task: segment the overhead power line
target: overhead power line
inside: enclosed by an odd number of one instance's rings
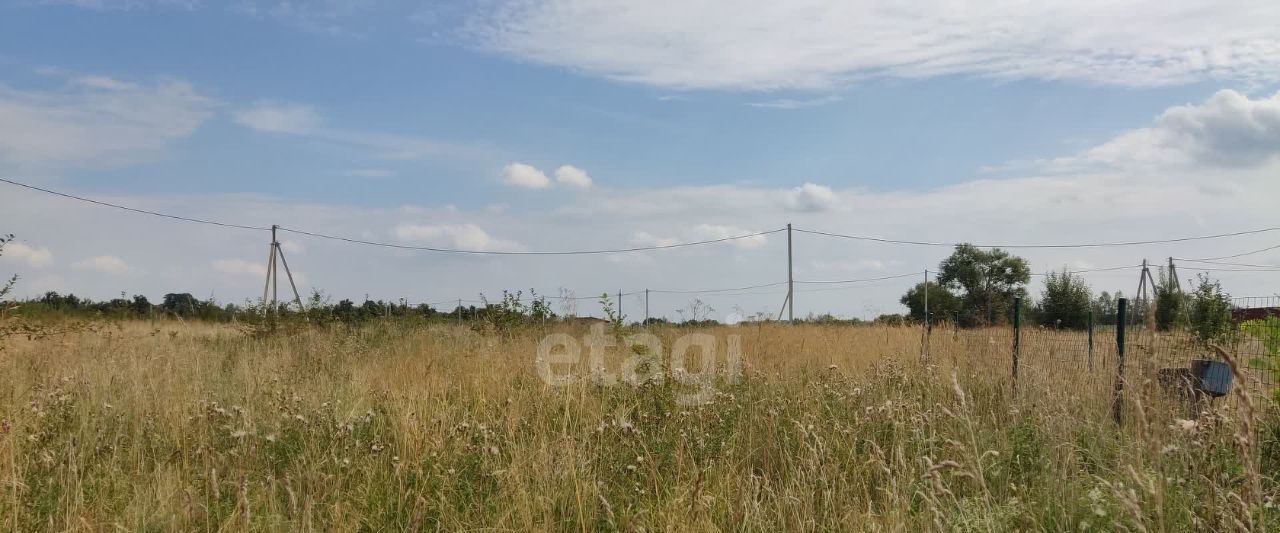
[[[399,244],[344,237],[282,227],[278,230],[312,237],[365,245],[398,249],[425,251],[444,253],[476,255],[535,255],[540,256],[563,255],[589,255],[625,253],[671,249],[727,242],[767,235],[784,231],[784,228],[715,239],[662,245],[590,250],[524,251],[506,251],[462,249]]]
[[[279,230],[312,237],[365,245],[401,249],[461,254],[486,255],[571,255],[610,254],[669,249],[719,243],[762,236],[786,231],[785,228],[707,240],[661,245],[592,250],[536,251],[503,251],[462,249],[398,244],[360,239],[283,227]],[[1224,238],[1280,231],[1280,226],[1209,235],[1149,240],[1092,243],[1052,244],[973,244],[981,248],[1027,249],[1032,248],[1083,248],[1114,247],[1163,244]],[[101,201],[32,185],[0,177],[0,182],[69,199],[131,212],[187,222],[248,230],[269,231],[271,227],[239,224],[177,215]],[[892,244],[953,247],[960,243],[897,239],[794,228],[795,232],[845,239]],[[1228,259],[1280,248],[1277,244],[1271,247],[1235,255],[1215,258],[1205,258],[1204,260]]]
[[[1175,257],[1174,259],[1179,261],[1204,262],[1217,261],[1227,259],[1234,259],[1273,250],[1280,249],[1280,244],[1275,245],[1251,251],[1230,255],[1217,257],[1188,259],[1189,258],[1179,258]]]
[[[210,225],[232,228],[262,231],[270,231],[270,227],[254,226],[245,225],[181,216],[137,208],[96,200],[39,187],[6,179],[0,177],[0,182],[6,183],[20,187],[61,197],[136,213],[189,222]]]
[[[707,240],[660,245],[591,250],[543,251],[509,251],[475,250],[398,244],[351,238],[278,226],[277,230],[313,237],[359,244],[399,249],[427,251],[445,253],[479,255],[575,255],[612,254],[671,249],[719,243],[762,236],[785,231],[785,228]],[[126,206],[92,199],[35,186],[0,177],[0,182],[65,198],[136,213],[189,222],[233,228],[266,231],[270,231],[271,227],[243,225],[176,215]]]
[[[1236,267],[1258,268],[1273,269],[1280,269],[1280,265],[1268,264],[1254,264],[1244,263],[1226,262],[1206,260],[1182,259],[1175,259],[1176,261],[1189,262],[1194,263],[1214,265]]]
[[[661,294],[689,294],[716,293],[740,291],[773,287],[786,285],[788,282],[780,282],[740,287],[713,289],[654,289],[649,292]]]
[[[797,280],[793,283],[800,284],[846,284],[889,280],[894,279],[920,276],[922,272],[913,272],[909,273],[879,277],[855,279],[833,280]]]
[[[1091,248],[1132,246],[1175,243],[1232,237],[1280,231],[1280,226],[1234,232],[1199,236],[1151,240],[1092,243],[1054,244],[971,244],[980,248],[1030,249],[1037,248]],[[844,234],[795,228],[796,232],[805,233],[829,237],[892,244],[927,246],[937,246],[953,247],[964,243],[941,242],[893,239],[869,236]]]

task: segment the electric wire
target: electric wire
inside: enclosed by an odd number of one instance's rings
[[[6,183],[20,187],[61,197],[107,207],[143,214],[182,221],[216,226],[259,231],[270,231],[271,227],[252,226],[176,215],[121,205],[92,199],[35,186],[3,178],[0,178],[0,182]]]
[[[1048,244],[1005,244],[1001,245],[987,244],[971,244],[979,248],[1038,249],[1092,248],[1133,246],[1174,243],[1224,238],[1280,231],[1280,226],[1209,235],[1138,241],[1106,242],[1096,243]],[[953,247],[963,243],[904,240],[867,236],[843,234],[830,232],[792,228],[797,232],[837,238],[893,244]]]

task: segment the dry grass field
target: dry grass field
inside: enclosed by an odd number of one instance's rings
[[[461,326],[388,323],[255,336],[225,325],[127,322],[35,341],[13,340],[0,356],[0,530],[286,531],[527,530],[1189,531],[1267,530],[1280,526],[1276,510],[1279,424],[1264,398],[1239,396],[1223,400],[1197,420],[1138,371],[1130,372],[1122,427],[1111,421],[1112,367],[1090,373],[1077,357],[1058,356],[1049,342],[1028,337],[1016,392],[1010,384],[1010,358],[1001,336],[934,333],[929,361],[921,361],[919,328],[757,325],[699,330],[721,340],[741,336],[742,376],[722,375],[708,403],[688,405],[689,386],[669,377],[660,383],[603,385],[586,379],[562,388],[546,385],[535,367],[539,341],[552,329],[581,337],[585,326],[481,334]],[[654,329],[668,350],[685,330]],[[1115,364],[1100,352],[1097,366]]]

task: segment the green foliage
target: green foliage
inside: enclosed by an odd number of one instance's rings
[[[927,290],[927,303],[930,322],[955,321],[960,313],[962,303],[960,298],[946,287],[935,282],[930,282],[926,285],[922,282],[909,289],[899,301],[909,309],[908,316],[913,320],[922,322],[925,316],[926,294]]]
[[[0,300],[2,300],[11,292],[17,281],[18,277],[15,273],[2,285],[0,285]],[[0,235],[0,256],[2,256],[5,244],[13,240],[14,235],[10,234],[5,235]]]
[[[959,244],[953,253],[939,265],[938,282],[945,286],[964,291],[959,321],[962,326],[986,325],[1003,322],[1009,315],[1014,297],[1024,297],[1026,293],[1025,285],[1030,279],[1030,270],[1026,260],[999,249],[984,250],[970,244]]]
[[[1191,328],[1197,339],[1204,343],[1221,342],[1227,340],[1233,332],[1231,320],[1231,303],[1229,295],[1223,292],[1219,282],[1213,280],[1206,274],[1198,274],[1198,284],[1194,292],[1190,296],[1190,311],[1189,315]]]
[[[1155,300],[1155,322],[1158,330],[1166,331],[1184,323],[1186,318],[1187,297],[1181,290],[1176,279],[1173,279],[1171,274],[1161,269],[1158,282],[1154,288]]]
[[[1124,296],[1122,291],[1117,291],[1114,296],[1106,291],[1102,291],[1092,304],[1096,325],[1115,325],[1116,321],[1116,315],[1118,311],[1118,300]]]
[[[1263,319],[1251,320],[1245,322],[1240,325],[1240,330],[1245,333],[1254,337],[1261,341],[1268,356],[1273,357],[1280,357],[1280,317],[1274,316],[1269,316]]]
[[[1065,268],[1060,272],[1050,272],[1045,279],[1045,287],[1040,301],[1039,320],[1042,325],[1074,329],[1085,329],[1088,324],[1088,316],[1091,305],[1091,290],[1083,279],[1074,275]]]
[[[615,333],[620,332],[625,321],[625,316],[620,313],[617,308],[615,303],[611,300],[608,293],[602,293],[599,300],[601,307],[606,319],[610,324]]]
[[[908,321],[907,317],[901,314],[895,314],[880,314],[874,321],[874,323],[879,324],[893,326],[901,326],[906,325]]]

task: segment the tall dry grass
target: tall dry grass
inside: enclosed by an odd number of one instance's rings
[[[39,530],[677,530],[1214,531],[1274,529],[1278,423],[1266,405],[1225,400],[1193,422],[1184,404],[1152,385],[1142,371],[1129,370],[1123,427],[1109,418],[1115,361],[1101,348],[1093,373],[1079,358],[1056,348],[1061,339],[1031,335],[1024,342],[1018,388],[1011,387],[1007,335],[935,331],[928,361],[921,360],[920,329],[884,327],[750,326],[704,330],[714,336],[741,335],[745,369],[738,383],[720,383],[711,404],[684,407],[678,400],[687,388],[673,380],[645,385],[547,387],[533,367],[541,329],[484,336],[458,326],[410,327],[392,322],[353,329],[308,329],[262,338],[208,325],[140,322],[8,346],[0,361],[0,530]],[[669,348],[682,330],[655,330]]]

